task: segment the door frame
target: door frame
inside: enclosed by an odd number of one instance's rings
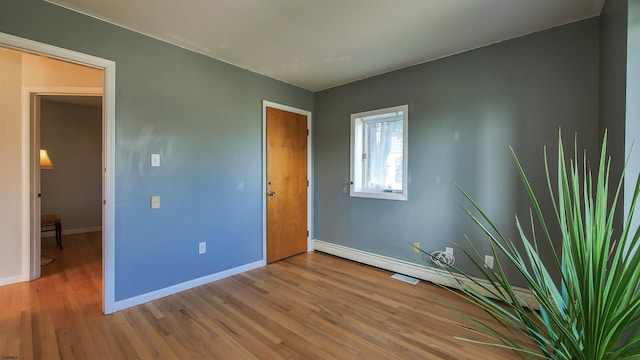
[[[115,62],[105,59],[58,47],[0,32],[0,46],[34,54],[41,55],[68,62],[103,70],[104,77],[103,100],[102,148],[103,158],[103,185],[102,238],[103,256],[102,260],[103,272],[102,310],[106,315],[115,311],[115,241],[114,237],[115,201],[115,75]],[[28,281],[30,277],[31,261],[31,203],[33,199],[31,182],[34,165],[31,160],[31,127],[30,106],[23,107],[21,123],[22,147],[21,152],[22,184],[21,195],[23,208],[22,213],[22,234],[21,238],[22,248],[22,281]]]
[[[307,128],[309,132],[307,139],[307,176],[309,181],[309,185],[307,189],[307,227],[309,231],[307,238],[307,252],[313,250],[312,242],[314,237],[313,214],[314,185],[313,176],[313,159],[312,157],[313,151],[312,112],[274,102],[263,100],[262,105],[262,190],[261,195],[263,223],[263,265],[267,264],[267,207],[266,201],[267,187],[267,166],[266,119],[267,113],[266,108],[269,107],[294,113],[303,115],[307,117]]]

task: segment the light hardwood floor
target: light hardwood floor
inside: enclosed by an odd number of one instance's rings
[[[319,253],[302,254],[264,267],[106,316],[101,313],[101,233],[65,235],[63,251],[57,250],[53,238],[44,239],[43,254],[53,255],[57,261],[42,268],[43,277],[36,281],[0,287],[0,359],[369,359],[513,359],[518,357],[512,352],[457,340],[453,336],[469,337],[480,340],[491,340],[485,336],[467,329],[466,323],[437,299],[469,311],[475,311],[456,295],[424,282],[415,286],[391,279],[389,272]]]

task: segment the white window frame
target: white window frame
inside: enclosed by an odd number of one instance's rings
[[[351,115],[351,135],[350,158],[350,196],[368,198],[407,201],[408,157],[408,104],[381,109],[357,113]],[[395,112],[397,113],[402,112],[403,129],[402,170],[402,187],[401,191],[376,190],[366,189],[364,185],[364,163],[365,159],[363,156],[364,152],[364,125],[366,121],[363,119]]]

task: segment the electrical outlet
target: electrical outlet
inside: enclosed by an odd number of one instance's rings
[[[413,244],[412,249],[413,253],[420,253],[420,243],[418,242],[413,242]]]
[[[454,249],[451,247],[446,247],[445,249],[445,253],[448,254],[453,255],[453,253]]]
[[[198,247],[199,254],[203,254],[206,253],[206,242],[200,242],[199,245],[199,249]]]
[[[484,261],[485,267],[490,268],[488,269],[493,269],[494,265],[494,257],[489,255],[485,255]]]

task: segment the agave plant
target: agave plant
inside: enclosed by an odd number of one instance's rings
[[[640,184],[637,180],[626,223],[619,234],[614,233],[614,216],[624,177],[620,178],[612,198],[609,193],[610,159],[606,154],[607,136],[605,132],[597,172],[594,177],[588,165],[585,152],[582,164],[578,162],[577,139],[574,145],[574,158],[566,163],[561,134],[558,141],[557,176],[552,178],[545,147],[544,158],[548,190],[556,215],[546,217],[519,160],[511,147],[511,152],[531,202],[527,229],[516,215],[516,225],[519,235],[517,242],[506,237],[472,198],[458,186],[467,207],[461,205],[471,218],[488,237],[495,260],[494,269],[489,271],[479,260],[475,249],[464,251],[484,278],[485,282],[450,266],[450,274],[467,299],[477,305],[504,327],[496,330],[495,323],[488,323],[472,316],[466,315],[480,330],[494,337],[498,341],[481,343],[511,349],[525,359],[619,359],[640,357],[640,294],[638,287],[640,276],[640,251],[636,251],[640,240],[640,229],[631,227],[633,215],[640,191]],[[522,296],[512,286],[505,270],[506,263],[521,275],[537,301],[538,310],[530,310]],[[553,238],[550,226],[559,226],[561,238]],[[552,261],[543,262],[541,254],[543,247],[545,252],[550,252]],[[561,253],[555,252],[556,245],[561,249]]]

